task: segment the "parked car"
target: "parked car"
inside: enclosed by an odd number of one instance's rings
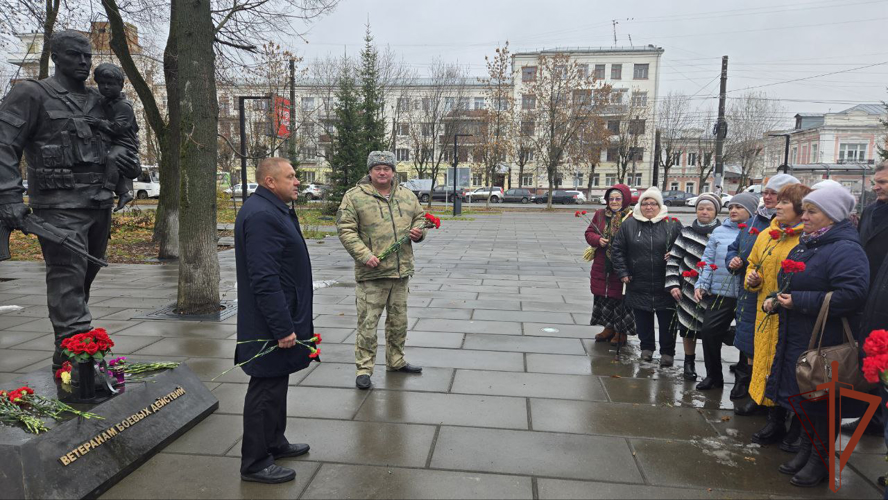
[[[503,199],[504,195],[503,188],[497,186],[491,187],[481,187],[467,194],[469,202],[480,201],[486,201],[489,195],[491,203],[498,203]]]
[[[310,183],[304,190],[303,188],[302,194],[306,200],[322,199],[327,195],[328,187],[322,184]]]
[[[726,207],[731,200],[732,196],[728,194],[721,194],[722,207]],[[698,196],[694,196],[687,199],[685,203],[686,206],[695,206]]]
[[[665,206],[683,206],[688,199],[694,195],[685,191],[675,190],[667,190],[662,193]]]
[[[555,204],[574,204],[578,203],[576,192],[572,193],[564,190],[553,190],[552,203]],[[533,201],[538,204],[548,203],[549,192],[545,192],[542,194],[534,197]]]
[[[573,190],[569,190],[566,192],[573,194],[577,194],[577,203],[586,204],[587,200],[584,194],[580,191]]]
[[[503,201],[511,203],[528,203],[533,197],[533,196],[529,189],[517,188],[515,189],[510,189],[504,192]]]
[[[242,197],[242,191],[241,184],[237,184],[226,190],[224,192],[229,195],[233,197]],[[247,183],[247,195],[248,197],[255,193],[258,187],[258,183]]]
[[[433,201],[438,201],[451,202],[453,198],[453,194],[454,188],[451,186],[440,185],[435,187],[432,192],[431,195]],[[456,192],[458,199],[464,202],[469,189],[456,187]]]

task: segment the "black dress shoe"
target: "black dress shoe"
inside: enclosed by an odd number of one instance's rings
[[[402,367],[391,371],[399,372],[415,374],[422,372],[423,368],[419,366],[411,365],[408,363]]]
[[[285,448],[273,453],[272,454],[275,460],[283,458],[287,458],[296,457],[306,454],[310,450],[310,446],[307,444],[297,443],[295,444],[290,444]]]
[[[882,435],[884,431],[884,428],[881,422],[875,422],[871,421],[867,426],[864,432],[865,435]],[[848,434],[853,434],[859,426],[861,419],[858,419],[841,425],[841,431]],[[879,416],[878,411],[872,420],[876,420]]]
[[[356,387],[362,390],[370,389],[371,385],[371,379],[369,375],[359,375],[356,379]]]
[[[296,471],[273,464],[258,472],[247,474],[241,474],[242,481],[256,482],[260,483],[273,484],[281,483],[291,481],[295,479],[296,475]]]
[[[709,377],[707,377],[695,386],[697,390],[709,390],[715,388],[724,388],[724,379],[716,379]]]

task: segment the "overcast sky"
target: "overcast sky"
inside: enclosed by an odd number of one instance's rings
[[[328,54],[358,53],[363,44],[364,26],[368,18],[378,47],[388,46],[422,74],[435,57],[467,65],[476,76],[484,74],[484,56],[508,40],[512,51],[562,47],[609,47],[614,45],[613,19],[617,20],[617,46],[640,45],[654,44],[665,49],[661,66],[661,95],[673,89],[696,97],[699,104],[716,105],[721,56],[729,55],[728,95],[740,95],[744,88],[756,86],[770,97],[781,100],[787,118],[798,112],[840,111],[858,103],[888,100],[886,89],[888,82],[888,0],[813,0],[741,1],[719,2],[691,0],[624,0],[615,2],[564,0],[343,0],[334,12],[315,23],[307,34],[308,44],[293,42],[291,47],[307,60]],[[795,78],[805,80],[778,84]]]

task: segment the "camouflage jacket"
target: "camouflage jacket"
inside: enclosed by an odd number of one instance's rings
[[[412,276],[414,272],[414,260],[412,243],[409,239],[399,250],[385,259],[375,268],[366,267],[365,263],[373,256],[377,256],[403,236],[406,236],[411,228],[423,226],[424,212],[413,192],[401,186],[394,185],[388,200],[373,187],[368,175],[345,194],[337,213],[337,227],[340,240],[345,248],[355,260],[355,281],[363,281],[386,278],[400,278]],[[424,229],[422,239],[427,234]]]

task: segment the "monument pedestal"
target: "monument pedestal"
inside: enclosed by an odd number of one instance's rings
[[[104,419],[84,419],[75,416],[66,422],[47,420],[50,431],[37,435],[28,433],[20,426],[0,425],[0,498],[73,498],[96,497],[134,470],[167,445],[218,408],[218,400],[186,365],[178,367],[135,382],[128,381],[122,393],[96,405],[71,405],[99,415]],[[48,369],[42,369],[3,385],[10,388],[28,385],[41,395],[65,400],[64,394]]]

